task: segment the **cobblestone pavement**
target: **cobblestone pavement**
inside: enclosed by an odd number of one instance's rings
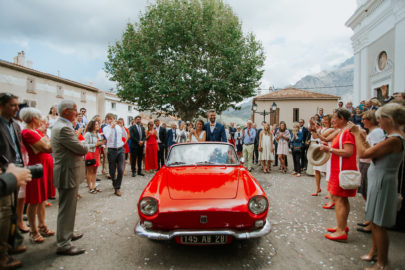
[[[367,252],[371,244],[371,234],[366,234],[356,231],[356,223],[362,221],[364,214],[364,203],[360,196],[349,200],[352,207],[349,218],[350,233],[348,243],[339,243],[326,240],[323,236],[327,227],[335,226],[335,215],[333,210],[327,210],[320,208],[325,201],[326,182],[322,181],[322,196],[314,197],[310,196],[314,189],[314,178],[308,176],[296,177],[274,171],[270,174],[264,174],[257,168],[252,172],[268,195],[270,207],[269,215],[272,225],[272,232],[264,238],[245,241],[236,241],[226,246],[205,247],[181,246],[172,241],[168,242],[151,241],[135,235],[133,229],[138,220],[136,204],[141,192],[152,176],[136,177],[125,176],[122,188],[123,197],[114,196],[111,182],[103,176],[99,186],[104,191],[95,195],[88,193],[85,183],[81,186],[80,192],[83,197],[79,200],[76,221],[77,230],[84,233],[84,237],[73,244],[86,249],[86,253],[80,256],[70,257],[56,256],[55,251],[55,237],[48,238],[43,244],[32,244],[25,240],[29,251],[15,257],[23,261],[24,269],[176,269],[362,269],[372,264],[360,261],[359,257]],[[390,261],[393,269],[405,269],[405,233],[390,231]],[[50,229],[56,229],[57,199],[47,210],[47,221]]]

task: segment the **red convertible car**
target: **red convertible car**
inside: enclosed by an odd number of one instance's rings
[[[227,143],[207,142],[203,143],[190,143],[173,145],[170,150],[166,164],[155,175],[146,187],[140,197],[138,204],[139,221],[135,228],[136,234],[150,239],[163,240],[176,239],[177,243],[182,244],[201,245],[228,244],[234,239],[246,239],[264,236],[270,232],[271,226],[267,218],[268,208],[268,200],[265,193],[260,185],[240,163],[232,145]]]

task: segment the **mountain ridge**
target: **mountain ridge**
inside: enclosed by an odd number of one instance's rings
[[[351,100],[353,92],[354,64],[354,57],[350,57],[341,63],[328,70],[324,70],[315,74],[310,74],[303,77],[294,84],[286,87],[292,87],[312,92],[335,95],[340,97],[344,100]],[[228,123],[232,121],[233,122],[243,124],[251,117],[251,102],[253,98],[252,97],[239,104],[240,110],[229,109],[223,112],[220,116],[221,121]]]

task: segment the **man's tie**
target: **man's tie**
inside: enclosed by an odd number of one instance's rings
[[[118,140],[117,135],[117,131],[115,127],[114,128],[114,148],[117,148],[117,144]]]
[[[141,141],[142,137],[141,130],[139,125],[137,125],[137,127],[139,135],[139,138]]]

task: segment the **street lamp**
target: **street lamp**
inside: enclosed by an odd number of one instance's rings
[[[269,115],[270,113],[271,112],[266,112],[266,110],[265,110],[262,112],[257,112],[257,104],[255,102],[255,100],[252,107],[253,113],[256,113],[260,115],[263,115],[264,119],[263,120],[265,123],[265,119],[266,115]],[[274,101],[273,103],[273,107],[275,105]]]
[[[272,105],[272,109],[274,112],[277,108],[277,105],[274,101]]]
[[[276,115],[277,105],[274,101],[272,105],[272,110],[274,113],[274,122],[272,123],[276,123]]]

